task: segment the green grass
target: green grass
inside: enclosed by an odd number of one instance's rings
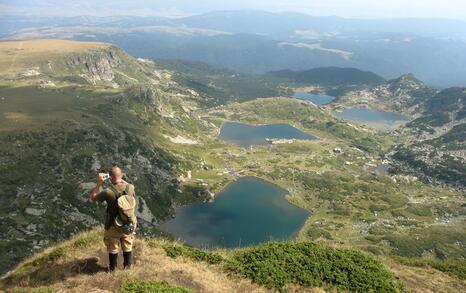
[[[171,285],[165,281],[131,281],[122,285],[122,286],[118,292],[121,293],[190,293],[194,291],[181,287]]]
[[[210,264],[218,264],[224,261],[223,257],[221,255],[211,252],[206,251],[191,247],[182,245],[164,245],[163,248],[169,257],[175,258],[180,256],[187,257],[196,261],[206,262]]]
[[[428,259],[408,258],[396,257],[395,260],[400,263],[405,265],[417,267],[431,267],[463,280],[466,280],[466,260],[462,259],[447,259],[443,260],[435,259]]]
[[[43,264],[46,263],[53,263],[65,255],[65,249],[62,247],[60,247],[53,250],[53,251],[38,258],[32,261],[32,265],[34,266],[38,266]]]
[[[81,237],[74,241],[72,245],[75,248],[87,248],[92,246],[96,244],[100,241],[102,237],[100,231],[97,233],[93,231],[94,232],[92,232]]]
[[[322,237],[326,239],[332,239],[332,237],[330,233],[328,231],[321,228],[314,226],[312,226],[308,228],[307,232],[307,236],[308,236],[310,240],[315,240]]]
[[[466,236],[463,227],[459,226],[450,226],[448,227],[440,225],[423,228],[415,228],[402,232],[389,233],[391,231],[382,231],[383,235],[382,238],[390,243],[392,250],[392,254],[404,257],[421,257],[426,253],[431,253],[436,257],[441,259],[452,258],[466,258],[466,252],[459,243],[466,243]]]
[[[403,287],[391,272],[386,269],[380,262],[369,256],[355,250],[339,249],[324,245],[307,242],[298,243],[290,242],[272,242],[242,251],[235,255],[229,266],[232,271],[250,278],[256,283],[282,291],[286,290],[286,285],[295,284],[308,287],[327,287],[356,292],[404,292]]]

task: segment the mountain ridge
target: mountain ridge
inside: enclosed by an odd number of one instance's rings
[[[311,84],[329,86],[336,86],[334,85],[342,86],[365,85],[372,85],[385,82],[384,78],[372,72],[359,70],[359,69],[348,67],[321,67],[300,71],[287,70],[277,71],[266,73],[269,75],[287,79],[293,82],[307,84]]]

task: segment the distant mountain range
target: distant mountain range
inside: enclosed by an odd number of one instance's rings
[[[311,84],[330,85],[338,86],[347,85],[373,85],[385,82],[384,78],[374,73],[366,71],[363,71],[353,68],[325,67],[327,68],[318,68],[302,71],[283,70],[281,71],[269,72],[270,75],[277,77],[284,78],[297,83]]]
[[[0,18],[0,38],[9,39],[54,38],[113,42],[133,55],[146,58],[179,59],[204,62],[241,72],[256,73],[283,70],[306,70],[310,68],[335,66],[356,68],[377,73],[387,79],[395,78],[410,71],[430,85],[444,87],[466,84],[466,68],[461,64],[466,64],[466,22],[442,19],[418,19],[362,20],[333,17],[317,17],[296,13],[272,13],[260,11],[221,11],[177,19],[171,19],[159,17],[44,17],[11,17],[5,16]]]

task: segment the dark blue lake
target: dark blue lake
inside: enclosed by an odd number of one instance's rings
[[[304,92],[295,92],[293,96],[293,97],[304,100],[308,100],[312,102],[317,105],[325,105],[331,103],[334,99],[335,101],[335,97],[329,96],[327,95],[315,94]]]
[[[218,195],[213,203],[205,203],[195,204],[178,209],[175,218],[161,225],[162,230],[167,232],[191,245],[199,247],[238,247],[252,245],[271,240],[283,240],[295,236],[311,213],[289,203],[285,197],[286,191],[273,184],[254,177],[243,177],[228,186]]]
[[[337,112],[336,116],[340,118],[358,123],[372,125],[376,126],[380,126],[384,128],[393,128],[409,121],[405,116],[397,113],[381,111],[382,110],[370,109],[349,108],[344,110],[341,112]]]
[[[219,138],[224,141],[242,146],[261,145],[266,145],[270,143],[266,139],[289,139],[312,140],[317,139],[315,136],[305,133],[298,129],[288,124],[274,124],[257,126],[233,122],[225,122],[221,128]]]

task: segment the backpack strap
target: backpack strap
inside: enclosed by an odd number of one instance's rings
[[[126,184],[125,190],[121,192],[120,192],[116,189],[114,185],[110,185],[110,187],[109,187],[112,191],[115,194],[116,198],[117,199],[124,194],[129,194],[129,184]]]

